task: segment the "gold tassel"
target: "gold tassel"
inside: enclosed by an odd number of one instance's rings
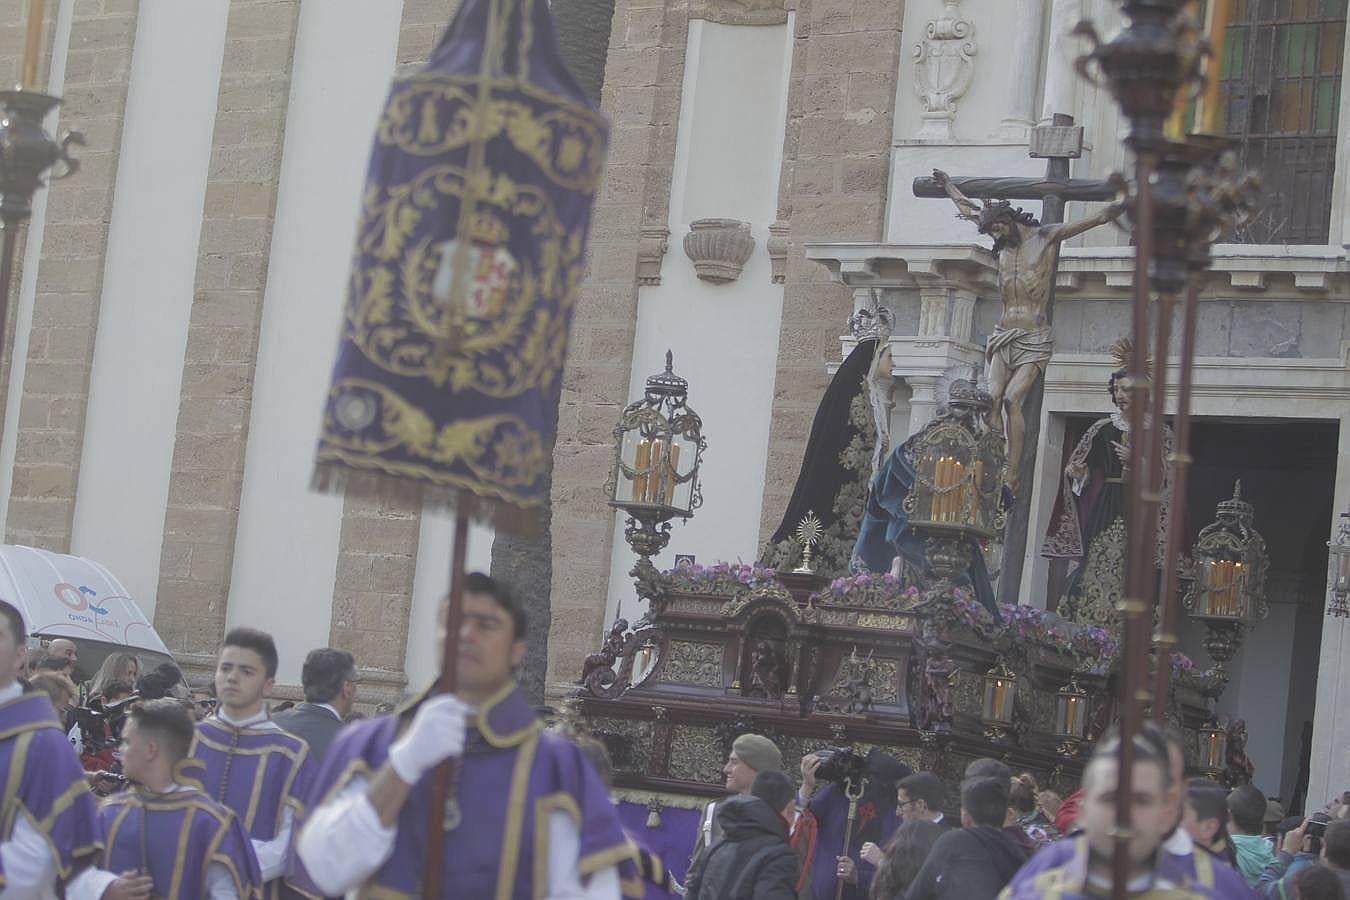
[[[649,815],[646,824],[649,829],[656,829],[660,827],[662,823],[661,812],[663,805],[659,799],[654,798],[648,803]]]

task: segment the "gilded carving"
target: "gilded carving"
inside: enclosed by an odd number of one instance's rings
[[[869,685],[873,703],[895,704],[899,702],[899,664],[896,660],[871,659]],[[850,694],[850,675],[849,666],[841,664],[826,698],[847,698]]]
[[[652,723],[634,719],[623,719],[603,717],[589,719],[589,731],[603,741],[610,752],[616,769],[625,771],[646,772],[651,752],[653,729]],[[621,748],[623,752],[615,753],[616,745]]]
[[[663,657],[663,668],[662,679],[666,681],[714,687],[721,687],[723,683],[722,674],[723,649],[722,645],[678,640],[671,640]]]
[[[719,747],[710,728],[690,725],[676,725],[672,730],[669,771],[669,776],[674,779],[702,783],[715,783],[721,781],[720,772],[726,761],[719,751]]]

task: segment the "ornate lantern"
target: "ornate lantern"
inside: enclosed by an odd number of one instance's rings
[[[902,505],[909,517],[908,527],[925,536],[929,566],[935,576],[945,580],[964,574],[970,562],[972,539],[987,541],[995,539],[1003,529],[1005,517],[1001,504],[1007,444],[1002,434],[989,429],[987,419],[993,399],[969,381],[959,380],[952,384],[947,402],[932,421],[911,440],[911,458],[915,467],[914,484]]]
[[[1245,631],[1266,617],[1265,586],[1268,561],[1265,541],[1253,527],[1254,507],[1241,499],[1239,480],[1235,485],[1233,498],[1216,505],[1216,520],[1201,530],[1192,551],[1195,563],[1194,580],[1183,602],[1192,617],[1203,624],[1206,631],[1205,646],[1221,671],[1240,646]]]
[[[1008,668],[1004,660],[1000,659],[984,676],[984,696],[981,719],[985,727],[985,734],[989,739],[998,741],[1006,738],[1013,723],[1018,676]]]
[[[1197,730],[1199,768],[1207,775],[1216,777],[1224,771],[1226,765],[1227,743],[1227,732],[1216,720],[1212,719]]]
[[[1053,735],[1059,742],[1057,751],[1066,756],[1076,756],[1080,746],[1086,735],[1090,696],[1078,684],[1074,675],[1068,684],[1060,688],[1056,695],[1056,706],[1054,731]]]
[[[677,517],[688,519],[703,502],[698,474],[706,444],[699,415],[687,406],[688,382],[674,373],[672,352],[667,351],[665,370],[646,379],[644,397],[626,407],[615,430],[615,460],[606,487],[610,505],[627,513],[625,538],[640,558],[632,573],[641,585],[656,573],[650,557],[660,552],[669,541],[670,519]]]
[[[1331,565],[1331,575],[1326,614],[1336,617],[1350,617],[1350,510],[1340,514],[1340,522],[1334,539],[1328,542]]]

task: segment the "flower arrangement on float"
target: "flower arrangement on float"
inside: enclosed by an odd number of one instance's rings
[[[758,562],[750,563],[722,561],[709,566],[695,564],[678,566],[672,569],[662,571],[663,578],[667,580],[671,590],[702,594],[734,594],[762,587],[781,587],[776,578],[775,570]]]

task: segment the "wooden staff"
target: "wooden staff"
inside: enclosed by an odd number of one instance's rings
[[[463,611],[463,584],[465,577],[467,542],[470,520],[467,507],[462,503],[457,510],[450,576],[450,584],[442,652],[442,669],[436,686],[439,693],[453,693],[456,687],[458,647]],[[436,900],[441,894],[443,848],[447,822],[447,804],[453,801],[452,785],[458,774],[459,760],[448,759],[436,767],[433,776],[427,850],[424,862],[422,896],[427,900]]]
[[[844,791],[849,802],[845,832],[841,856],[848,857],[857,809],[857,801],[861,797],[866,784],[866,778],[862,778],[855,793],[852,778],[847,778],[845,782]],[[835,895],[835,900],[842,900],[843,893],[846,882],[842,876],[837,875],[837,881]]]

